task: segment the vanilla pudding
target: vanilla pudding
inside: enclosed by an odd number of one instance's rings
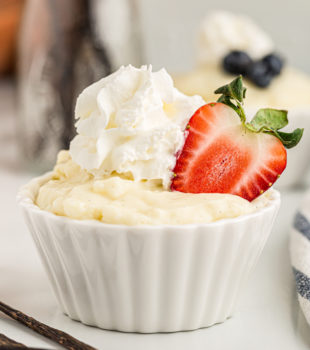
[[[252,213],[266,205],[269,201],[269,192],[250,202],[238,196],[227,194],[192,194],[165,190],[161,180],[146,180],[136,181],[130,176],[114,174],[96,179],[93,175],[82,169],[73,161],[67,151],[63,151],[59,153],[57,164],[53,172],[51,179],[40,187],[35,203],[42,209],[59,215],[81,220],[89,219],[101,221],[110,224],[139,225],[181,224],[202,223],[208,223],[227,218],[232,218]]]

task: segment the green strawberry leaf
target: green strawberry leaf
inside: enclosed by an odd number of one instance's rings
[[[239,110],[238,107],[231,102],[230,97],[223,95],[216,101],[219,102],[223,103],[232,108],[239,114]]]
[[[260,130],[264,131],[264,129],[274,130],[278,130],[283,128],[284,127],[288,124],[287,114],[288,112],[284,110],[279,110],[268,108],[263,108],[265,109],[260,109],[249,124],[253,127],[255,131],[260,131]]]
[[[250,123],[245,123],[246,128],[252,131],[257,133],[262,132],[270,134],[278,138],[283,144],[288,149],[296,146],[299,142],[303,134],[303,129],[297,129],[290,133],[280,132],[279,130],[286,126],[288,123],[287,115],[287,111],[283,110],[278,110],[269,108],[265,108],[258,111]]]
[[[281,141],[286,148],[292,148],[298,144],[303,134],[303,129],[297,129],[290,133],[280,132],[279,130],[288,125],[287,111],[268,108],[260,109],[253,118],[251,122],[246,122],[246,116],[243,107],[243,103],[246,93],[246,89],[243,85],[242,76],[240,75],[230,83],[219,88],[213,93],[221,95],[217,101],[218,102],[225,104],[234,110],[239,116],[243,125],[252,132],[258,133],[262,132],[267,133],[276,137]]]
[[[219,88],[213,93],[217,94],[221,94],[229,98],[237,101],[241,103],[242,103],[246,93],[246,89],[243,85],[242,77],[241,75],[236,78],[230,83]]]
[[[294,147],[298,144],[302,137],[304,129],[303,129],[298,128],[293,131],[294,132],[288,133],[278,131],[274,133],[274,137],[275,136],[280,139],[280,140],[287,149],[293,148]]]

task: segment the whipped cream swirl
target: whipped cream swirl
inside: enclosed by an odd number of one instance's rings
[[[237,15],[229,12],[221,11],[216,11],[209,14],[204,20],[201,25],[198,40],[198,63],[203,64],[218,64],[231,50],[240,50],[245,51],[254,59],[260,59],[265,55],[271,53],[274,49],[274,45],[270,37],[248,17],[244,15]]]
[[[197,96],[188,97],[174,88],[172,79],[164,69],[152,73],[152,67],[143,66],[139,69],[129,65],[104,78],[88,87],[78,96],[75,112],[77,120],[76,126],[78,135],[73,139],[70,145],[70,153],[73,160],[82,168],[96,176],[109,175],[114,172],[132,176],[135,181],[157,179],[162,180],[164,188],[168,188],[175,163],[177,152],[181,150],[184,144],[184,130],[188,121],[194,112],[205,103],[201,97]]]

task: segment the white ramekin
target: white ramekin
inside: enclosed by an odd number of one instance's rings
[[[39,186],[51,177],[49,173],[32,181],[21,189],[18,196],[28,227],[32,235],[61,308],[70,318],[101,328],[120,331],[149,333],[156,332],[170,332],[207,327],[225,320],[232,315],[237,300],[247,278],[258,258],[269,235],[280,204],[280,193],[271,189],[271,200],[265,207],[251,214],[232,219],[226,219],[208,224],[141,226],[112,225],[90,220],[80,221],[58,216],[40,209],[34,203]]]

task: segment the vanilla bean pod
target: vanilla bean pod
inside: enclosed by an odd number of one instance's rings
[[[22,349],[35,350],[48,350],[46,349],[40,348],[36,348],[28,347],[25,345],[14,340],[9,338],[3,334],[0,333],[0,350],[18,350]]]
[[[26,347],[21,347],[17,345],[0,345],[0,350],[18,350],[22,349],[33,350],[47,350],[49,349],[37,348],[30,347],[24,346]]]
[[[0,311],[4,313],[11,318],[23,324],[34,331],[47,338],[48,338],[69,350],[96,350],[96,349],[76,339],[68,334],[64,332],[48,326],[21,312],[12,308],[5,304],[0,301]]]
[[[3,334],[0,334],[0,349],[1,349],[5,346],[15,347],[16,348],[28,348],[25,345],[14,340],[9,338]]]

